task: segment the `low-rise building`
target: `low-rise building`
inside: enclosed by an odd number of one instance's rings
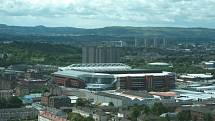
[[[41,100],[41,103],[44,105],[48,106],[50,102],[49,101],[50,97],[55,96],[61,96],[62,94],[63,93],[61,88],[57,86],[53,85],[51,85],[50,87],[49,85],[49,90],[48,91],[43,93]]]
[[[49,99],[49,106],[54,108],[67,107],[71,106],[71,99],[69,97],[65,96],[51,96]]]
[[[22,96],[27,95],[33,92],[34,94],[35,90],[37,93],[37,91],[42,89],[41,88],[45,85],[47,81],[45,80],[38,79],[36,80],[29,80],[26,79],[22,80],[16,88],[16,95],[18,96]]]
[[[214,70],[215,68],[215,61],[212,61],[206,62],[205,61],[201,63],[202,68],[205,69],[210,70]]]
[[[156,62],[152,63],[148,63],[149,67],[156,68],[172,68],[173,66],[171,64],[162,62]]]
[[[15,91],[16,96],[22,96],[30,94],[30,89],[27,87],[20,85],[15,88],[16,93]]]
[[[13,93],[13,91],[11,90],[0,90],[0,100],[2,98],[7,99],[11,97]]]
[[[32,108],[13,108],[11,109],[0,109],[0,121],[16,120],[21,120],[28,119],[28,120],[32,119],[36,119],[38,115],[38,111],[36,109]]]
[[[160,102],[164,103],[165,104],[175,103],[176,102],[176,98],[177,96],[176,92],[150,92],[148,93],[154,96],[154,97],[160,100]]]
[[[22,97],[22,100],[24,104],[31,104],[36,102],[40,102],[41,100],[42,94],[40,93],[35,93],[37,94],[24,95],[26,96]]]
[[[44,85],[45,85],[47,81],[45,80],[39,79],[33,80],[29,80],[25,79],[21,81],[21,85],[25,86],[32,89],[40,88]]]
[[[214,78],[213,75],[209,74],[183,74],[185,75],[180,75],[179,78],[185,81],[201,81],[210,80]]]
[[[112,104],[116,107],[124,107],[131,106],[136,104],[141,105],[146,105],[150,106],[154,104],[156,102],[160,102],[160,100],[156,98],[155,98],[151,95],[150,95],[145,92],[140,92],[136,91],[131,93],[128,91],[129,92],[124,91],[126,92],[99,92],[95,93],[94,98],[94,100],[95,104],[110,103],[114,103]]]
[[[47,111],[41,111],[38,116],[38,121],[70,121],[68,120],[64,117],[58,116],[57,115]]]
[[[28,79],[42,79],[43,77],[43,73],[42,73],[39,71],[32,69],[28,69],[25,74],[25,78]]]

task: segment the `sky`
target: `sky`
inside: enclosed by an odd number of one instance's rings
[[[144,27],[148,26],[157,27],[194,27],[215,28],[215,0],[0,0],[0,23],[4,24],[22,26],[34,26],[41,25],[55,27],[59,26],[66,27],[94,28],[97,28],[109,26],[129,26]]]

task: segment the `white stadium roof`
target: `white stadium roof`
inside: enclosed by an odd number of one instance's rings
[[[59,70],[74,70],[83,71],[98,72],[116,71],[124,71],[131,70],[131,67],[127,65],[120,63],[90,63],[88,64],[73,64],[69,66],[65,67],[59,67]]]

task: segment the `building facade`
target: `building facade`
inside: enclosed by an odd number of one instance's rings
[[[0,90],[0,100],[2,98],[7,99],[11,97],[12,97],[13,91],[14,90]]]
[[[175,74],[167,73],[162,72],[163,75],[158,74],[154,73],[148,74],[131,75],[127,76],[126,75],[118,77],[117,85],[118,89],[138,90],[145,90],[162,89],[166,89],[166,90],[175,88]]]
[[[38,115],[38,111],[36,109],[32,108],[13,108],[11,109],[0,109],[0,121],[16,120],[22,120],[26,119],[24,120],[28,119],[28,120],[32,119],[36,119]]]
[[[47,111],[43,111],[39,113],[38,117],[38,121],[70,121],[65,118],[66,117],[57,116],[57,115]]]
[[[58,108],[63,107],[67,107],[71,106],[71,99],[69,97],[65,96],[53,96],[49,98],[49,107]]]

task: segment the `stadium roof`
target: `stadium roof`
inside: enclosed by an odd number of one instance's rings
[[[60,67],[59,70],[75,70],[82,71],[97,72],[101,72],[116,71],[126,71],[131,69],[131,67],[127,65],[120,63],[91,63],[87,64],[73,64],[69,66],[65,67]]]
[[[101,76],[105,77],[106,76],[110,77],[111,75],[110,74],[100,73],[94,73],[81,71],[71,70],[63,70],[65,71],[60,71],[53,73],[53,74],[57,76],[58,75],[62,76],[67,77],[79,78],[87,76],[92,76],[96,77],[97,76]]]
[[[137,77],[150,76],[166,76],[171,74],[175,74],[176,73],[168,72],[163,72],[159,73],[145,73],[131,74],[114,74],[115,77]]]
[[[58,75],[66,77],[80,78],[85,77],[101,77],[112,78],[116,77],[114,78],[123,77],[136,77],[151,76],[164,76],[172,74],[175,74],[171,72],[167,72],[153,73],[132,73],[128,74],[130,73],[126,74],[128,73],[122,74],[116,74],[118,73],[114,74],[103,73],[91,72],[82,71],[70,70],[63,70],[65,71],[60,71],[53,73],[54,75],[58,76]]]

